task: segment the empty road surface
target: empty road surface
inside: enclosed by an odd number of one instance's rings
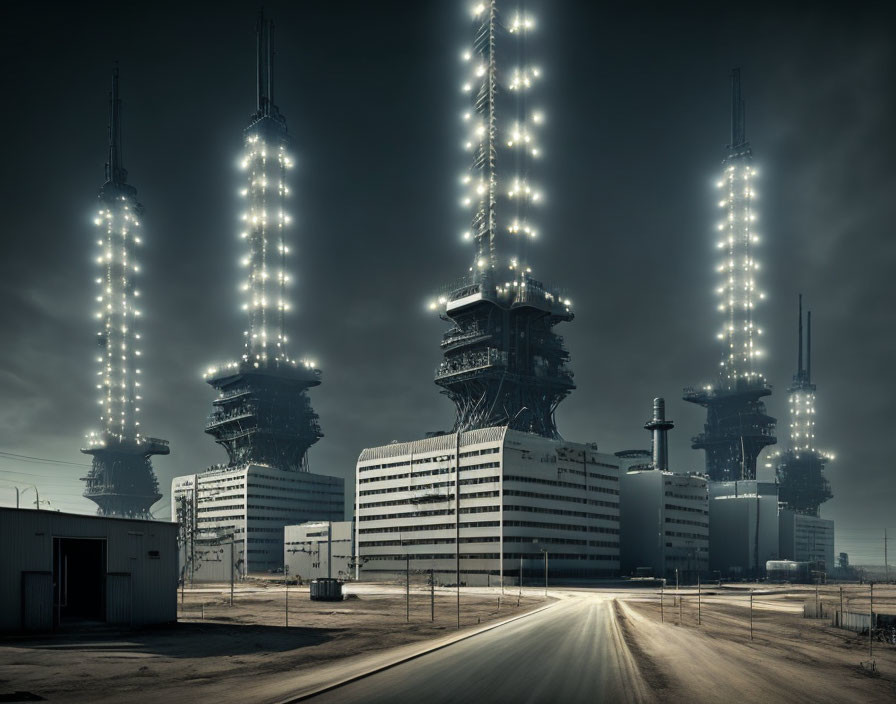
[[[651,698],[619,630],[611,599],[595,595],[565,600],[546,610],[523,618],[311,698],[313,704],[386,703],[423,702],[427,704],[477,702],[525,704],[539,702],[562,702],[566,704],[605,702],[640,702]]]

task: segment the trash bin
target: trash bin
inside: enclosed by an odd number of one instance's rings
[[[334,578],[317,578],[310,581],[310,596],[311,600],[329,601],[343,601],[342,588],[342,583],[338,580]]]

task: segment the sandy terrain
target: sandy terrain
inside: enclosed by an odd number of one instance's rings
[[[354,597],[338,603],[310,602],[307,588],[290,587],[289,628],[285,626],[285,592],[282,586],[238,587],[233,608],[228,605],[229,590],[187,589],[179,623],[175,626],[116,633],[108,630],[0,640],[0,701],[14,691],[30,692],[49,701],[140,701],[148,691],[156,696],[164,690],[232,678],[233,687],[239,689],[241,680],[290,671],[297,673],[331,661],[456,632],[456,603],[454,590],[436,590],[435,621],[430,621],[430,590],[423,585],[412,585],[410,623],[406,622],[404,587],[349,586]],[[545,604],[544,595],[537,591],[524,594],[517,608],[517,593],[507,594],[499,606],[496,591],[469,589],[462,592],[462,628],[507,618]]]
[[[698,627],[696,595],[683,597],[680,622],[676,598],[667,593],[662,624],[659,599],[655,596],[618,600],[617,612],[642,672],[660,702],[718,702],[735,698],[740,702],[896,702],[896,646],[875,642],[874,657],[878,670],[877,676],[869,676],[860,665],[869,660],[868,639],[830,626],[830,620],[802,618],[803,601],[815,598],[814,587],[795,594],[758,594],[754,596],[753,636],[750,640],[749,593],[709,595],[701,599],[701,623]],[[819,598],[829,604],[839,604],[839,593],[836,587],[822,588]],[[849,587],[855,608],[865,593],[863,608],[867,609],[867,587]],[[887,601],[896,604],[896,590],[890,590]]]

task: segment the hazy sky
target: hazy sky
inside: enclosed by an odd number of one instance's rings
[[[650,445],[643,427],[655,395],[665,396],[672,419],[671,462],[677,472],[703,469],[703,458],[688,442],[702,428],[703,411],[680,400],[682,386],[710,382],[717,366],[714,260],[715,183],[729,133],[729,69],[743,68],[748,135],[759,171],[760,283],[769,296],[756,314],[766,332],[767,376],[776,389],[767,404],[786,443],[786,389],[796,368],[796,296],[801,291],[813,313],[813,377],[818,386],[817,442],[838,455],[827,471],[835,496],[821,511],[837,521],[837,550],[848,550],[853,562],[881,562],[884,526],[896,537],[893,445],[896,327],[895,22],[883,9],[857,2],[831,10],[761,2],[696,6],[554,1],[528,4],[540,22],[532,50],[544,71],[543,212],[533,258],[538,277],[569,288],[577,319],[557,328],[567,341],[578,388],[557,412],[560,431],[571,441],[596,441],[604,452]],[[0,451],[86,464],[78,449],[85,431],[98,426],[95,397],[94,234],[90,218],[103,177],[110,72],[114,59],[121,65],[125,165],[146,209],[144,225],[145,432],[171,440],[172,453],[153,462],[165,495],[154,512],[167,517],[170,479],[226,458],[203,429],[214,393],[200,378],[204,366],[240,355],[243,325],[237,288],[239,155],[243,128],[254,107],[254,3],[117,3],[5,4],[2,11],[2,256],[0,260]],[[265,2],[277,26],[277,102],[288,120],[294,156],[294,313],[288,323],[292,352],[318,360],[325,381],[311,393],[325,436],[311,451],[312,470],[351,478],[360,449],[450,427],[454,410],[432,381],[443,324],[424,305],[440,285],[465,271],[472,253],[458,235],[467,226],[456,179],[464,167],[460,52],[471,35],[464,2]],[[14,486],[35,483],[56,508],[90,512],[94,505],[81,497],[83,466],[26,462],[0,456],[0,505],[15,502]]]

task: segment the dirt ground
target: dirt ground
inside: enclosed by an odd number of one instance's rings
[[[412,585],[408,623],[404,587],[352,585],[347,591],[356,591],[346,600],[334,603],[310,601],[307,587],[289,587],[289,627],[286,626],[286,593],[281,585],[269,584],[236,590],[234,607],[229,605],[229,590],[186,590],[177,626],[116,632],[104,628],[44,636],[0,640],[0,702],[14,692],[27,692],[49,701],[79,702],[106,699],[138,701],[145,688],[176,688],[179,683],[263,675],[289,670],[296,672],[338,659],[456,632],[456,597],[453,589],[435,590],[435,621],[431,621],[429,587]],[[461,600],[461,627],[465,628],[510,617],[546,603],[541,593],[524,594],[517,607],[517,593],[507,594],[499,604],[496,590],[463,590]]]
[[[815,600],[814,587],[797,590],[788,587],[789,594],[754,594],[751,639],[749,592],[704,594],[698,611],[696,594],[690,593],[680,600],[667,593],[662,611],[657,596],[619,600],[616,608],[629,644],[644,675],[661,702],[717,702],[736,696],[739,702],[896,702],[896,646],[874,641],[875,673],[869,673],[869,637],[832,627],[829,619],[803,618],[803,602]],[[868,610],[868,586],[846,588],[844,602],[849,599],[852,610]],[[879,602],[875,594],[875,610],[890,611],[896,607],[896,589],[890,588]],[[839,605],[839,588],[830,586],[819,589],[819,600],[830,606]]]

